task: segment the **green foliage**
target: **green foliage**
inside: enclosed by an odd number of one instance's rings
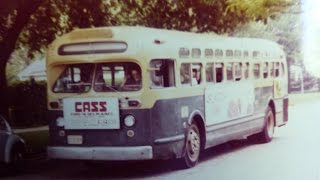
[[[285,5],[284,0],[253,0],[256,2],[239,0],[231,0],[227,1],[223,0],[131,0],[127,1],[109,0],[88,0],[84,1],[62,0],[46,0],[31,17],[29,22],[21,34],[19,40],[19,47],[26,46],[30,49],[29,55],[36,51],[43,51],[45,47],[57,37],[76,28],[81,28],[105,26],[120,25],[136,25],[159,28],[181,30],[185,31],[204,32],[230,33],[240,24],[245,23],[251,20],[265,20],[276,12],[282,10]]]
[[[227,0],[227,1],[229,5],[227,9],[227,13],[233,12],[239,15],[242,15],[251,20],[258,21],[262,21],[266,23],[269,17],[273,18],[280,12],[284,11],[288,6],[292,4],[292,0]]]
[[[34,82],[17,82],[10,86],[9,87],[9,102],[10,102],[9,106],[11,110],[11,118],[13,126],[19,127],[20,126],[35,126],[47,124],[46,119],[47,100],[46,89],[46,82]]]
[[[233,12],[226,14],[225,12],[228,6],[227,2],[224,0],[207,1],[195,0],[147,0],[135,1],[134,0],[127,2],[121,2],[121,14],[117,17],[122,20],[122,24],[139,25],[150,27],[188,31],[203,32],[212,32],[223,33],[232,31],[238,24],[248,21],[241,14],[239,15]]]
[[[29,49],[29,56],[32,56],[34,52],[40,52],[57,37],[76,28],[83,28],[104,26],[115,25],[114,21],[111,16],[110,9],[104,4],[102,0],[88,0],[84,1],[62,0],[48,0],[42,4],[34,14],[30,17],[30,21],[24,29],[20,36],[19,41],[19,47],[23,46],[27,46]]]
[[[236,31],[232,33],[234,36],[263,38],[271,40],[281,45],[286,53],[289,64],[297,64],[302,65],[302,54],[301,50],[303,34],[303,25],[301,17],[299,12],[301,8],[299,3],[286,8],[287,12],[283,14],[274,20],[270,19],[267,24],[260,22],[251,22],[239,27]]]
[[[7,64],[6,71],[6,75],[9,86],[13,83],[17,81],[18,81],[18,73],[23,70],[26,66],[30,65],[32,61],[32,59],[28,58],[27,53],[28,53],[28,49],[24,48],[22,48],[15,51],[14,52],[11,56],[11,57],[8,63]]]

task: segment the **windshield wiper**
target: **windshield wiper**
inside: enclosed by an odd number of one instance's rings
[[[114,88],[110,85],[106,84],[103,85],[115,92],[123,98],[128,99],[128,97],[122,95],[122,93]]]

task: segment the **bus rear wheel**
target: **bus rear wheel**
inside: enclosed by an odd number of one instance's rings
[[[198,162],[200,154],[201,149],[201,145],[200,134],[199,129],[195,123],[191,124],[187,131],[186,136],[185,142],[184,155],[182,160],[182,164],[183,168],[191,168],[195,166]]]
[[[265,122],[263,130],[260,133],[250,136],[249,139],[252,140],[256,141],[260,143],[267,143],[271,141],[273,137],[275,128],[275,120],[273,112],[271,108],[272,107],[268,107],[264,120]]]

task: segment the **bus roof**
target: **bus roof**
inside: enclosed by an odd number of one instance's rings
[[[62,45],[67,44],[88,42],[111,41],[115,42],[118,41],[126,42],[128,48],[125,54],[132,55],[137,54],[136,52],[142,49],[148,49],[144,51],[149,53],[150,49],[154,54],[164,55],[164,53],[172,58],[179,57],[179,50],[182,48],[194,49],[192,48],[201,49],[202,52],[206,49],[220,49],[224,51],[229,49],[234,50],[254,52],[255,51],[265,53],[270,53],[274,56],[284,58],[284,53],[280,46],[276,43],[268,40],[255,38],[242,38],[221,36],[213,33],[196,33],[171,30],[159,29],[135,26],[115,26],[111,27],[90,28],[84,29],[77,29],[58,38],[50,45],[48,53],[48,65],[49,65],[60,59],[58,51]]]

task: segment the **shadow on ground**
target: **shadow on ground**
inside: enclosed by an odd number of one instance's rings
[[[168,160],[146,161],[113,162],[101,163],[94,163],[94,164],[77,161],[48,160],[42,159],[44,160],[29,161],[26,166],[23,172],[17,173],[6,174],[7,177],[19,179],[20,178],[59,178],[85,178],[83,179],[102,178],[112,179],[119,178],[137,178],[156,177],[173,172],[186,170],[180,168],[177,160]],[[238,151],[252,144],[246,140],[238,140],[236,141],[232,141],[203,151],[201,155],[199,163],[201,164],[214,159],[232,152]]]

